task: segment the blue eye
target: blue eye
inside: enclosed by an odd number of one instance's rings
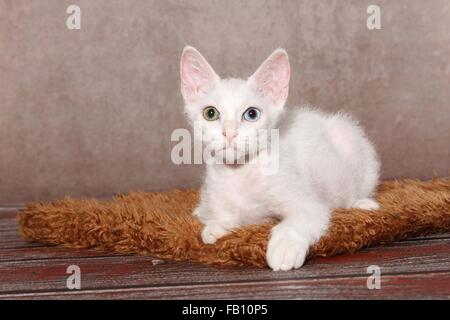
[[[261,111],[254,107],[249,107],[243,114],[243,119],[247,121],[252,122],[256,121],[260,118],[261,112]]]

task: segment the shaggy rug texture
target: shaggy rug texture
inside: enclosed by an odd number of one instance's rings
[[[126,195],[120,193],[113,200],[103,201],[92,199],[67,199],[48,203],[35,203],[27,205],[18,215],[22,234],[25,239],[50,244],[58,244],[74,248],[92,248],[119,253],[130,253],[146,255],[164,259],[193,261],[224,266],[247,266],[266,267],[265,251],[271,228],[276,222],[244,227],[225,236],[212,245],[203,244],[200,237],[201,225],[191,214],[199,199],[199,193],[195,190],[175,190],[166,192],[132,192]],[[328,233],[310,249],[309,258],[320,256],[331,256],[344,253],[354,252],[358,249],[376,244],[382,244],[417,236],[450,231],[450,179],[435,179],[429,182],[410,180],[383,182],[378,189],[377,198],[382,206],[378,211],[366,211],[358,209],[338,209],[334,211]]]

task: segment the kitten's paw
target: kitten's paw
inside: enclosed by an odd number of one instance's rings
[[[269,267],[275,271],[285,271],[298,268],[303,265],[308,252],[309,247],[308,242],[301,238],[296,231],[280,225],[273,228],[271,237],[268,244],[266,257]]]
[[[198,218],[202,217],[201,216],[201,211],[200,207],[198,207],[193,211],[192,215]]]
[[[216,242],[219,238],[228,233],[228,231],[219,224],[210,224],[205,226],[202,231],[201,236],[203,243],[208,244],[212,244]]]
[[[380,206],[379,206],[378,202],[373,199],[367,198],[363,199],[360,199],[355,202],[353,206],[355,208],[357,208],[365,210],[375,210],[379,209]]]

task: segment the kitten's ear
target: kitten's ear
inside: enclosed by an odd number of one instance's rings
[[[194,48],[190,46],[186,46],[183,50],[180,63],[181,87],[181,91],[186,103],[193,103],[204,95],[207,95],[219,80],[219,77],[201,54]]]
[[[284,105],[288,95],[290,75],[290,68],[288,56],[285,50],[281,49],[277,49],[269,56],[249,79],[249,81],[253,81],[259,93],[266,98],[272,103],[276,105]]]

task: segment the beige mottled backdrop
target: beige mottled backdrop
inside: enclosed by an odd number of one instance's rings
[[[293,71],[289,101],[290,106],[308,102],[329,111],[345,109],[361,120],[376,144],[381,156],[383,178],[404,177],[429,178],[433,175],[448,175],[450,170],[450,0],[346,1],[255,0],[247,1],[192,0],[188,1],[86,0],[0,0],[0,203],[20,203],[25,201],[52,199],[68,195],[104,196],[131,190],[158,190],[176,187],[198,186],[201,181],[202,166],[174,166],[170,160],[170,134],[174,128],[185,127],[179,90],[178,61],[183,45],[192,44],[202,51],[219,73],[225,76],[248,76],[275,47],[285,47],[290,55]],[[366,27],[367,7],[370,3],[381,6],[382,30],[369,31]],[[82,11],[82,30],[67,30],[65,23],[69,4],[78,4]]]

